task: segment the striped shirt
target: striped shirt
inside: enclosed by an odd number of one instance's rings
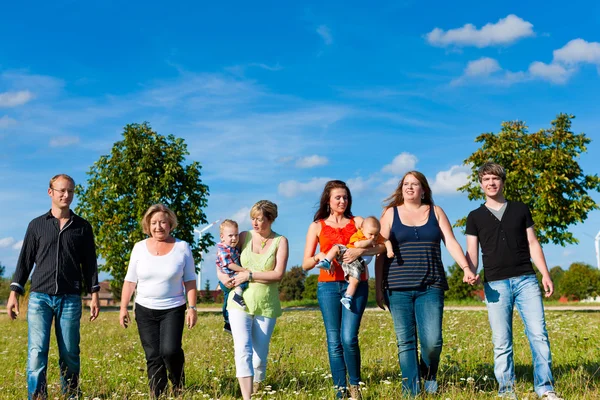
[[[69,221],[60,229],[59,220],[49,212],[31,221],[27,229],[14,275],[10,287],[11,291],[24,294],[24,287],[35,264],[35,268],[31,277],[31,291],[53,295],[64,294],[81,294],[84,288],[89,294],[99,291],[96,254],[93,231],[91,225],[85,220],[72,212]]]
[[[424,225],[410,227],[402,224],[398,212],[398,208],[394,206],[394,215],[390,235],[390,239],[396,256],[386,262],[384,270],[384,284],[386,289],[397,290],[409,290],[422,288],[426,286],[436,287],[445,290],[449,289],[441,257],[440,243],[442,234],[433,207],[431,205],[428,220]]]

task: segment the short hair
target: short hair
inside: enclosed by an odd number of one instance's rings
[[[481,182],[484,175],[494,175],[499,177],[504,182],[506,179],[506,172],[504,168],[500,165],[496,163],[492,162],[486,162],[478,169],[478,173],[479,181]]]
[[[274,222],[278,215],[278,210],[276,204],[268,200],[260,200],[251,207],[250,214],[251,218],[258,213],[261,212],[265,218],[269,220],[271,223]]]
[[[239,229],[238,224],[236,221],[229,219],[225,219],[220,225],[220,233],[222,234],[224,230],[225,227],[232,227],[238,229]]]
[[[59,179],[64,179],[70,181],[70,183],[74,186],[75,186],[75,182],[73,178],[70,176],[66,174],[57,174],[50,179],[49,184],[49,188],[52,188],[53,183]]]
[[[148,208],[143,218],[141,223],[142,227],[144,233],[151,236],[150,226],[150,222],[154,214],[158,212],[164,212],[169,222],[172,231],[178,226],[177,218],[174,212],[166,206],[162,204],[154,204]]]
[[[379,220],[374,216],[368,216],[370,217],[366,217],[363,221],[362,227],[365,227],[363,226],[368,225],[376,228],[378,231],[381,230],[381,225]]]

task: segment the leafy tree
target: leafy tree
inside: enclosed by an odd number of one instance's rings
[[[449,287],[449,291],[446,291],[445,297],[450,300],[463,300],[473,298],[473,292],[475,288],[467,283],[462,282],[464,274],[463,271],[457,263],[455,263],[448,268],[448,274],[447,279]]]
[[[5,271],[5,267],[1,262],[0,265],[0,277],[1,279],[4,275]]]
[[[587,193],[592,190],[600,191],[600,180],[597,175],[585,175],[578,163],[578,157],[587,151],[586,145],[592,141],[584,133],[574,134],[571,130],[571,121],[575,116],[560,113],[552,123],[551,129],[542,129],[534,133],[529,133],[526,124],[521,121],[503,122],[500,133],[484,133],[476,138],[476,142],[483,143],[481,147],[463,162],[472,166],[472,173],[467,184],[457,189],[467,193],[470,200],[478,200],[486,198],[480,187],[477,170],[484,162],[493,161],[507,168],[507,177],[504,192],[507,199],[525,203],[530,207],[541,244],[550,242],[561,245],[579,242],[568,229],[570,225],[582,222],[587,218],[589,212],[599,208],[595,202]],[[454,226],[464,226],[467,218],[461,218]]]
[[[97,252],[104,262],[99,269],[108,272],[113,276],[112,293],[119,292],[126,273],[129,258],[134,244],[146,237],[142,230],[140,222],[148,207],[157,203],[164,204],[173,210],[178,217],[178,225],[173,235],[189,243],[196,262],[201,260],[201,253],[214,244],[211,234],[204,234],[198,243],[194,238],[193,227],[207,222],[203,208],[207,206],[208,187],[201,182],[201,165],[197,162],[186,163],[185,156],[189,154],[183,139],[170,135],[165,137],[153,131],[148,123],[125,125],[122,140],[115,143],[109,155],[103,155],[92,166],[88,172],[87,188],[77,184],[76,191],[79,201],[75,211],[91,223],[96,237]]]
[[[576,262],[571,265],[568,271],[565,272],[561,280],[560,287],[560,294],[569,298],[581,300],[591,296],[597,296],[600,292],[600,271],[587,264]]]
[[[305,288],[304,283],[306,276],[306,271],[303,270],[301,266],[293,266],[290,270],[285,273],[283,278],[280,283],[280,299],[285,301],[298,300],[302,299],[302,296]]]
[[[302,294],[302,299],[308,299],[312,300],[317,299],[318,276],[317,274],[312,274],[307,276],[304,283],[304,290]]]
[[[565,272],[560,266],[552,267],[549,271],[554,287],[554,292],[551,297],[546,298],[544,295],[544,289],[542,281],[542,276],[536,266],[532,263],[534,269],[536,273],[536,279],[537,277],[539,287],[542,294],[542,300],[546,301],[559,300],[561,296],[560,288],[560,283]]]
[[[205,282],[204,289],[200,291],[198,298],[198,301],[202,303],[211,303],[215,302],[211,294],[210,282],[211,281],[207,280]]]

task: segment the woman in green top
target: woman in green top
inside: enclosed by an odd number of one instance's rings
[[[288,240],[270,229],[277,216],[277,205],[267,200],[261,200],[252,207],[250,214],[253,230],[241,233],[239,243],[241,250],[241,264],[247,270],[238,273],[234,278],[219,274],[219,278],[229,289],[249,281],[249,286],[243,293],[243,298],[246,305],[245,309],[233,301],[231,296],[227,299],[231,328],[234,342],[236,373],[244,400],[250,400],[253,391],[256,391],[265,377],[266,366],[270,340],[277,319],[282,313],[279,298],[279,282],[284,274],[288,258]]]

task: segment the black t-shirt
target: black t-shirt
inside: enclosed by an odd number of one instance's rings
[[[466,235],[477,236],[481,247],[485,281],[495,281],[523,275],[536,274],[532,266],[526,230],[534,225],[530,211],[524,203],[510,201],[507,205],[502,220],[498,220],[490,210],[484,205],[470,212],[467,218],[466,229]]]

